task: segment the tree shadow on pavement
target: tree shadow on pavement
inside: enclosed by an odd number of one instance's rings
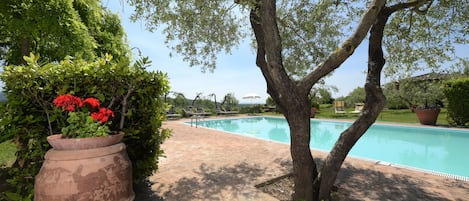
[[[164,201],[164,199],[153,192],[151,188],[152,184],[151,182],[146,179],[146,180],[140,182],[136,184],[134,182],[134,185],[135,201]]]
[[[373,164],[356,166],[351,165],[346,162],[341,168],[334,186],[338,187],[338,191],[332,194],[333,200],[355,201],[364,200],[369,200],[392,201],[396,200],[411,201],[421,200],[430,201],[440,201],[453,200],[460,201],[467,200],[469,189],[469,183],[456,180],[395,167],[380,167]],[[270,180],[258,185],[259,189],[281,200],[289,200],[293,191],[293,178],[292,174],[288,174]],[[319,169],[324,161],[320,158],[315,158]]]
[[[367,199],[368,200],[390,200],[407,200],[412,201],[416,200],[437,201],[451,200],[436,192],[431,190],[431,188],[425,188],[425,183],[429,181],[426,181],[407,176],[404,174],[399,174],[399,172],[386,174],[382,172],[370,169],[356,168],[352,166],[348,166],[342,168],[338,176],[336,183],[339,188],[339,195],[342,199],[340,200],[350,200],[350,201]],[[400,170],[396,168],[396,172]]]
[[[253,183],[253,179],[264,175],[265,170],[254,165],[242,162],[234,165],[229,165],[218,168],[214,168],[205,163],[201,164],[198,169],[194,170],[194,172],[197,176],[190,178],[185,177],[180,179],[175,183],[170,186],[161,186],[155,191],[163,193],[164,192],[163,196],[165,200],[222,200],[242,199],[237,196],[244,196],[243,191],[254,188],[254,184],[251,186],[245,184]]]

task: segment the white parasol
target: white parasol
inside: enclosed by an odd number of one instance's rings
[[[254,93],[250,93],[246,94],[241,98],[246,99],[250,99],[252,103],[252,100],[256,99],[261,98],[260,96]]]
[[[260,96],[254,93],[250,93],[246,94],[241,98],[246,99],[253,99],[262,98]]]

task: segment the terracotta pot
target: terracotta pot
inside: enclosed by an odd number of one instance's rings
[[[415,112],[418,118],[420,123],[424,125],[435,125],[437,121],[438,116],[440,112],[440,111],[439,107],[438,109],[414,109]]]
[[[121,201],[134,200],[135,197],[132,186],[132,170],[131,163],[126,152],[126,146],[122,142],[114,145],[99,148],[79,150],[60,150],[52,149],[47,152],[45,156],[45,160],[38,174],[35,178],[34,201],[40,201],[86,200],[110,200]]]
[[[122,141],[123,135],[124,137],[124,132],[117,132],[119,133],[107,136],[98,137],[80,138],[63,138],[63,135],[61,134],[52,135],[47,137],[47,140],[52,147],[56,150],[74,150],[89,149],[108,146],[116,144]]]

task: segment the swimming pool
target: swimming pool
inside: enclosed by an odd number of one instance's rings
[[[357,157],[386,162],[397,165],[403,166],[456,176],[462,176],[463,180],[468,180],[469,176],[469,160],[467,156],[469,153],[469,130],[457,129],[449,129],[375,124],[362,137],[353,148],[349,155]],[[216,120],[207,120],[198,122],[198,126],[205,127],[241,135],[284,143],[290,143],[288,124],[284,118],[268,117],[250,117],[248,118],[243,118]],[[340,122],[317,120],[311,120],[312,134],[310,148],[327,151],[331,150],[340,133],[352,124],[348,122]]]

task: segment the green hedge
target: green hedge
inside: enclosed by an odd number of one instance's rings
[[[80,97],[96,97],[101,101],[102,105],[110,108],[114,111],[116,116],[112,122],[111,130],[121,130],[126,133],[124,141],[127,145],[127,151],[133,164],[133,175],[135,182],[145,178],[158,169],[158,157],[163,154],[160,145],[170,134],[169,130],[161,129],[161,124],[164,118],[165,106],[162,95],[169,91],[169,82],[166,74],[159,72],[149,72],[144,69],[150,64],[146,57],[138,61],[132,66],[124,62],[112,62],[112,56],[107,55],[92,62],[67,58],[59,63],[37,64],[38,57],[33,55],[26,58],[30,65],[25,66],[6,66],[0,75],[0,79],[4,82],[4,88],[8,101],[2,105],[1,129],[0,142],[12,139],[18,145],[17,160],[10,172],[12,177],[9,181],[16,189],[16,195],[20,195],[23,199],[32,199],[33,193],[34,176],[38,173],[43,161],[43,156],[50,147],[46,140],[47,135],[59,133],[65,121],[64,113],[53,109],[52,100],[58,95],[70,93]],[[124,116],[124,124],[121,125],[121,116]]]
[[[446,82],[444,86],[444,93],[448,101],[448,107],[447,105],[448,113],[448,121],[450,125],[465,126],[469,123],[469,80],[468,76],[463,78],[460,78]]]

